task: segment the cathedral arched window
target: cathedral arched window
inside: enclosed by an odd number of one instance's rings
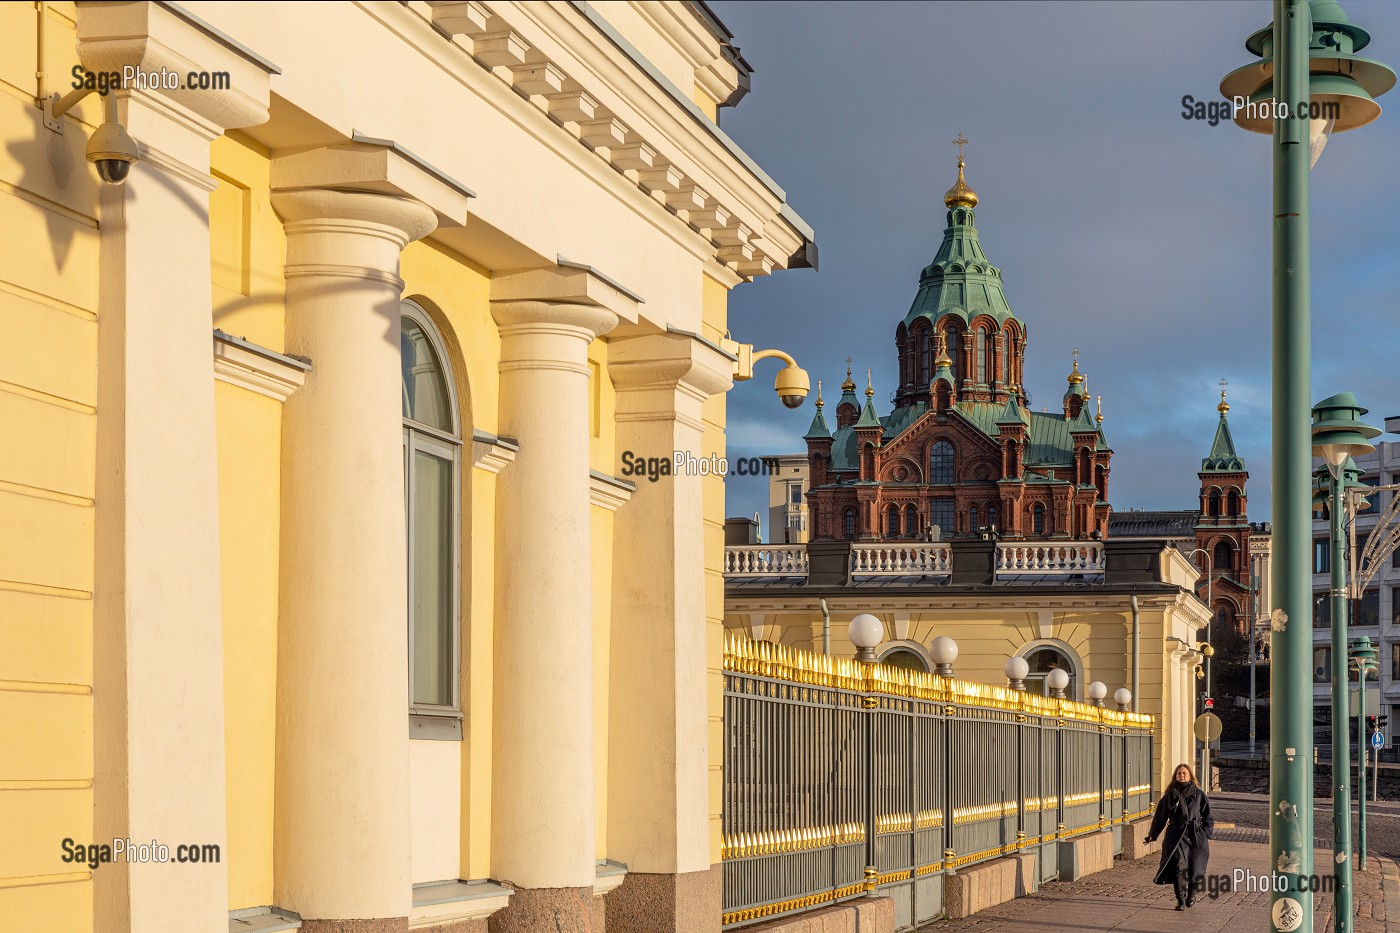
[[[440,338],[427,313],[415,303],[401,303],[401,377],[406,520],[408,549],[408,592],[409,686],[411,710],[424,715],[451,715],[460,709],[458,685],[458,556],[461,429],[451,375]]]
[[[935,485],[947,485],[954,483],[954,450],[951,444],[945,440],[940,440],[933,445],[930,451],[929,483]]]
[[[1212,490],[1209,495],[1208,504],[1208,514],[1212,517],[1220,517],[1221,513],[1221,497],[1218,490]]]
[[[1015,343],[1014,336],[1009,330],[1003,333],[1003,356],[1004,382],[1009,388],[1013,383],[1013,362],[1015,355]]]
[[[975,534],[979,531],[978,520],[979,514],[977,506],[972,506],[969,511],[969,532]]]
[[[995,529],[997,525],[998,515],[998,511],[996,506],[989,506],[987,510],[987,523],[989,528]]]
[[[1040,504],[1035,504],[1032,510],[1032,533],[1036,535],[1042,535],[1045,533],[1044,526],[1044,507]]]
[[[1212,568],[1213,572],[1227,572],[1233,570],[1234,556],[1234,547],[1228,540],[1222,540],[1216,544],[1213,550]]]
[[[886,535],[891,538],[898,537],[900,533],[900,510],[898,506],[892,504],[888,507],[887,514]]]
[[[976,348],[976,373],[973,380],[989,384],[993,381],[987,367],[992,357],[989,335],[985,328],[979,327],[975,338]]]
[[[854,510],[849,508],[844,511],[843,527],[844,537],[851,540],[855,535],[855,515]]]
[[[910,504],[905,506],[905,521],[904,532],[907,537],[913,537],[917,535],[918,531],[918,512],[914,505]]]
[[[933,342],[930,330],[925,327],[920,329],[919,336],[919,355],[918,384],[925,386],[931,381],[933,369]]]
[[[1228,504],[1228,515],[1232,517],[1237,517],[1240,513],[1240,500],[1238,492],[1232,489],[1228,494],[1227,500]]]
[[[947,324],[945,332],[945,351],[951,362],[951,371],[955,385],[959,383],[961,376],[962,352],[962,330],[959,321],[953,320]]]

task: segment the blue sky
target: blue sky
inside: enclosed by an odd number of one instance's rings
[[[919,271],[934,256],[945,221],[942,195],[955,179],[957,133],[967,135],[967,180],[981,198],[976,217],[986,253],[1002,270],[1011,309],[1028,325],[1027,384],[1035,407],[1058,408],[1076,346],[1092,392],[1104,396],[1105,432],[1115,452],[1109,495],[1115,509],[1193,507],[1199,464],[1214,438],[1219,379],[1228,379],[1233,434],[1251,470],[1249,514],[1256,522],[1270,517],[1270,159],[1267,140],[1232,125],[1183,120],[1181,97],[1216,100],[1221,76],[1252,60],[1243,40],[1272,19],[1269,2],[1009,2],[805,4],[711,0],[754,70],[752,94],[722,116],[722,125],[787,191],[790,204],[817,230],[821,270],[784,272],[734,289],[729,322],[735,339],[790,351],[833,400],[849,353],[860,376],[871,366],[881,415],[887,412],[895,374],[894,333],[915,295]],[[1395,360],[1400,324],[1400,89],[1379,100],[1386,112],[1372,125],[1332,137],[1312,175],[1313,400],[1344,390],[1355,391],[1377,425],[1400,411]],[[739,456],[798,451],[813,409],[784,410],[770,388],[777,367],[771,360],[729,394],[729,451]],[[1361,54],[1400,69],[1400,3],[1348,0],[1343,7],[1374,39]],[[763,480],[729,479],[727,514],[767,513]]]

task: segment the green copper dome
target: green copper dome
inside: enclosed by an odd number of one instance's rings
[[[935,258],[921,273],[918,292],[904,323],[908,327],[920,316],[936,322],[945,315],[956,315],[965,323],[983,312],[992,316],[999,326],[1014,316],[1004,296],[1000,270],[989,262],[979,240],[974,211],[965,200],[953,200],[947,214],[947,226]]]

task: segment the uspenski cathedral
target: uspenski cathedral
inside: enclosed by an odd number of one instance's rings
[[[868,375],[862,406],[849,368],[836,406],[834,432],[826,419],[821,398],[806,437],[809,464],[808,519],[811,539],[875,540],[953,538],[992,534],[1005,539],[1098,539],[1106,535],[1110,508],[1106,491],[1112,453],[1104,437],[1101,414],[1091,413],[1087,388],[1076,355],[1061,411],[1031,411],[1022,381],[1029,329],[1011,311],[1004,293],[1001,271],[986,258],[975,225],[976,193],[967,185],[960,153],[957,181],[944,197],[948,221],[937,255],[922,271],[913,305],[895,330],[899,378],[890,413],[879,415]]]

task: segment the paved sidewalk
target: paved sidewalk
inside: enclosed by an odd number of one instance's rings
[[[1269,894],[1227,890],[1214,899],[1200,894],[1194,906],[1177,913],[1172,887],[1151,884],[1159,859],[1155,854],[1134,862],[1115,861],[1115,868],[1071,882],[1055,882],[1044,885],[1039,892],[955,921],[937,921],[920,928],[923,933],[1022,933],[1051,930],[1079,933],[1110,931],[1117,933],[1169,933],[1173,931],[1230,931],[1234,933],[1268,930]],[[1400,933],[1400,874],[1392,859],[1371,857],[1369,871],[1355,874],[1356,933]],[[1267,874],[1268,846],[1265,830],[1245,827],[1218,830],[1211,844],[1210,873],[1230,874],[1237,868],[1250,870],[1257,876]],[[1315,896],[1315,932],[1332,930],[1332,895],[1319,894]],[[1332,853],[1317,850],[1314,865],[1321,870],[1330,863]]]

